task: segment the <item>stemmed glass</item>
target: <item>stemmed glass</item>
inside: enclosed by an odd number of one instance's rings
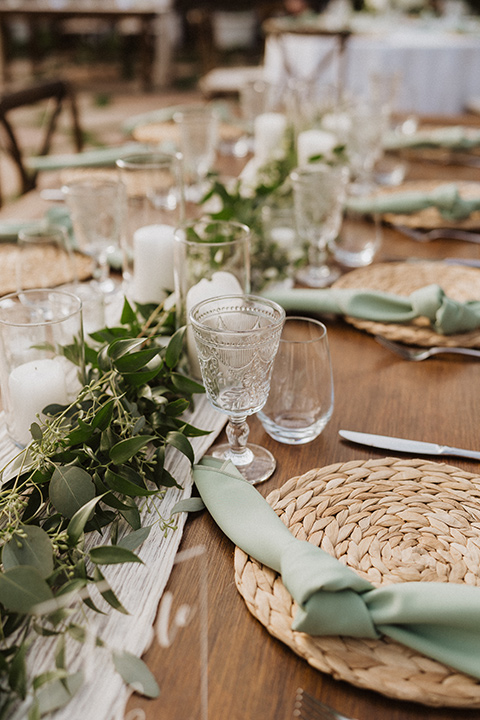
[[[94,278],[93,282],[96,288],[106,295],[116,292],[121,285],[110,277],[109,256],[115,251],[119,252],[125,223],[126,205],[126,194],[124,185],[121,181],[92,176],[66,184],[62,187],[71,216],[74,235],[79,249],[92,257],[95,261]]]
[[[347,167],[342,165],[331,166],[323,163],[311,163],[295,169],[290,175],[293,188],[295,224],[299,240],[308,247],[308,265],[300,269],[296,275],[297,280],[303,284],[312,287],[326,287],[339,277],[339,271],[327,265],[328,246],[335,238],[341,227],[342,215],[349,175]]]
[[[276,463],[272,454],[263,447],[247,443],[249,430],[246,420],[248,416],[257,412],[264,406],[269,392],[271,373],[285,318],[285,311],[273,301],[252,295],[231,295],[207,299],[195,305],[190,312],[190,319],[193,329],[201,372],[208,399],[214,408],[229,415],[229,420],[226,431],[228,442],[215,447],[212,452],[213,456],[231,460],[249,483],[257,484],[267,479],[274,471]]]

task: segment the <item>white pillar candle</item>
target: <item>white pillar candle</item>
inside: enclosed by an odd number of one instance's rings
[[[14,421],[14,438],[20,445],[27,445],[31,439],[29,428],[32,423],[36,421],[36,416],[48,405],[53,403],[66,404],[68,400],[68,394],[65,373],[61,363],[54,359],[46,358],[27,362],[13,369],[10,374],[8,384],[8,401]]]
[[[318,129],[310,129],[299,133],[297,141],[297,158],[299,166],[309,163],[312,157],[321,156],[326,156],[328,157],[337,143],[337,139],[333,133]]]
[[[286,116],[281,113],[268,112],[260,114],[255,118],[254,125],[254,154],[255,158],[263,162],[269,160],[282,143],[285,135],[287,124]]]
[[[173,290],[174,282],[174,261],[173,257],[174,239],[174,227],[166,224],[158,224],[141,227],[134,233],[133,242],[133,277],[131,295],[134,301],[142,304],[163,302],[167,295],[167,290]]]
[[[225,295],[242,294],[243,290],[237,278],[231,273],[223,271],[219,271],[212,274],[211,280],[203,279],[189,289],[186,300],[186,312],[188,318],[192,308],[198,303],[211,298]],[[195,342],[193,332],[189,324],[187,327],[187,354],[190,373],[197,378],[201,378],[201,373],[197,355]]]

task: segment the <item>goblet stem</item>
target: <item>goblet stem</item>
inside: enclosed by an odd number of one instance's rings
[[[249,428],[245,417],[239,418],[230,418],[226,430],[226,434],[229,445],[228,455],[232,462],[237,466],[242,466],[250,464],[254,457],[252,451],[247,447],[247,443],[249,432]]]

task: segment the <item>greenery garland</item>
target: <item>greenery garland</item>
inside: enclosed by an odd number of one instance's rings
[[[120,325],[91,334],[92,344],[85,344],[87,381],[74,403],[67,407],[51,406],[45,409],[47,421],[31,425],[32,442],[16,459],[17,472],[0,489],[0,546],[2,566],[0,576],[0,716],[3,720],[18,700],[31,699],[28,720],[34,720],[69,701],[83,681],[80,675],[69,673],[65,657],[65,636],[84,642],[87,629],[71,621],[73,610],[84,605],[99,612],[88,591],[95,585],[112,610],[126,612],[99,568],[106,564],[142,562],[134,551],[147,538],[150,527],[142,527],[140,509],[165,493],[166,488],[179,485],[165,467],[167,448],[175,448],[193,463],[194,455],[189,438],[209,433],[189,425],[182,417],[192,403],[193,394],[205,391],[201,385],[176,370],[182,353],[184,329],[175,331],[174,311],[163,307],[139,306],[135,309],[125,300]],[[113,654],[114,665],[127,683],[143,687],[144,694],[154,696],[159,692],[155,680],[141,660],[129,653]],[[56,636],[55,668],[30,679],[27,672],[27,655],[34,636]],[[87,550],[84,535],[99,537],[99,543]],[[154,518],[166,531],[172,526],[171,519]],[[101,541],[108,529],[110,545]]]

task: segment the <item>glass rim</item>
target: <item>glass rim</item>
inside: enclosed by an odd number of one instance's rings
[[[343,174],[348,178],[349,172],[348,166],[345,164],[330,165],[324,162],[319,161],[317,162],[312,162],[301,165],[293,169],[290,173],[289,177],[294,181],[300,181],[304,178],[315,176],[316,172],[321,170],[323,173],[330,172],[328,173],[337,172]]]
[[[251,237],[252,233],[251,228],[247,225],[238,221],[220,220],[206,220],[200,219],[192,221],[187,221],[176,227],[174,231],[174,239],[180,243],[193,246],[212,247],[228,245],[232,245],[241,242],[248,241]],[[243,232],[237,237],[219,240],[190,239],[179,234],[185,232],[190,228],[193,229],[201,225],[230,226],[236,230]]]
[[[314,338],[307,338],[298,340],[294,339],[291,340],[280,337],[280,342],[292,344],[309,344],[322,340],[327,337],[327,328],[324,323],[316,319],[303,316],[294,316],[290,315],[285,318],[284,328],[288,320],[289,321],[300,321],[316,326],[321,329],[321,334]]]
[[[0,298],[0,325],[12,327],[32,327],[49,326],[63,322],[71,318],[82,311],[83,303],[80,297],[73,293],[67,291],[50,288],[33,288],[29,289],[10,293]],[[62,316],[54,319],[40,320],[31,322],[13,321],[3,317],[3,312],[20,306],[26,308],[29,306],[22,301],[22,296],[33,296],[35,295],[46,296],[51,295],[59,295],[72,301],[77,307],[71,307],[69,312]],[[17,299],[19,302],[12,302]]]
[[[72,181],[63,183],[60,190],[66,195],[72,195],[74,191],[78,191],[80,195],[83,192],[94,190],[98,192],[104,189],[115,189],[121,192],[125,186],[122,180],[93,175],[86,177],[74,179]]]
[[[156,167],[159,163],[163,164],[167,164],[173,161],[181,162],[182,158],[182,153],[177,151],[172,152],[150,151],[146,151],[142,152],[138,152],[123,156],[116,160],[116,166],[122,169],[148,169]]]
[[[195,304],[191,309],[189,315],[189,319],[193,326],[201,330],[207,328],[204,324],[193,316],[201,307],[220,301],[237,300],[259,302],[277,313],[278,317],[273,319],[272,324],[267,327],[257,329],[260,331],[272,331],[284,325],[285,319],[285,311],[283,307],[274,301],[262,296],[251,294],[245,294],[232,294],[217,296],[205,299]],[[208,327],[208,331],[215,334],[234,334],[240,336],[251,333],[253,329],[243,330],[226,330],[222,328],[214,328]],[[235,308],[232,308],[232,312],[235,312]]]

